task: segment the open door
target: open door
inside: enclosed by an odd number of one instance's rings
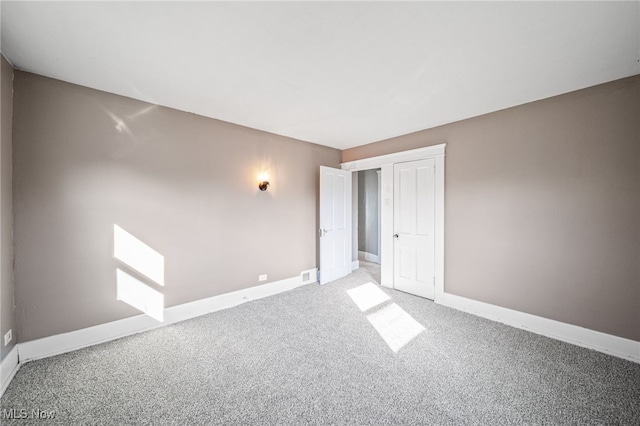
[[[351,228],[351,207],[352,203],[351,194],[351,172],[333,168],[320,166],[320,227],[319,231],[320,239],[320,284],[325,284],[345,276],[351,272],[351,243],[352,239]]]

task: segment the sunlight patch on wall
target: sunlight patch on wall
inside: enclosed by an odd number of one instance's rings
[[[370,282],[346,291],[362,312],[366,311],[390,299],[388,295],[374,284]]]
[[[164,295],[150,287],[136,278],[117,268],[117,299],[126,303],[159,321],[163,321],[164,303]]]
[[[140,273],[151,279],[159,285],[164,286],[164,257],[154,250],[117,225],[114,225],[114,257]]]
[[[392,350],[397,353],[403,347],[426,329],[418,322],[398,305],[394,303],[366,316],[368,320]]]
[[[114,257],[127,267],[139,273],[160,286],[164,286],[164,257],[147,245],[114,223]],[[151,286],[117,267],[116,274],[117,300],[124,302],[159,321],[163,321],[164,303],[164,295]]]

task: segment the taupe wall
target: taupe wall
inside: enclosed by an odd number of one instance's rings
[[[167,307],[257,285],[259,274],[268,274],[268,282],[300,275],[301,271],[316,267],[317,203],[319,165],[339,167],[341,152],[335,150],[187,113],[169,109],[27,73],[15,71],[14,134],[15,281],[18,331],[22,342],[137,315],[138,311],[116,300],[116,262],[112,257],[113,224],[119,225],[165,257],[165,286],[157,288],[164,294]],[[266,193],[257,190],[257,173],[263,168],[270,170],[272,185]]]
[[[1,105],[0,118],[0,246],[0,361],[12,349],[16,341],[16,331],[14,321],[14,294],[13,271],[13,242],[12,179],[12,119],[13,97],[13,68],[0,53],[0,101]],[[8,346],[4,347],[4,335],[11,329],[14,337]]]
[[[454,294],[639,341],[640,336],[640,75],[420,132],[343,151],[343,162],[446,142],[445,212],[445,290]]]
[[[1,227],[2,333],[11,328],[24,341],[137,315],[138,311],[115,299],[115,270],[119,265],[112,257],[113,224],[118,224],[165,256],[166,285],[162,289],[167,307],[255,285],[259,274],[267,273],[270,281],[287,278],[316,265],[318,165],[339,166],[341,152],[334,150],[17,71],[15,81],[13,136],[17,322],[13,324],[10,269],[6,264],[11,243],[6,211],[11,211],[11,126],[10,81],[11,67],[2,60]],[[640,122],[640,76],[635,77],[342,152],[342,162],[447,142],[445,274],[446,291],[463,296],[640,341]],[[259,193],[255,176],[261,168],[271,169],[272,185],[267,193]]]

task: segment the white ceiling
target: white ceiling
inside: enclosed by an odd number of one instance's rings
[[[640,73],[640,2],[530,2],[442,2],[352,2],[232,2],[100,2],[94,3],[2,1],[2,51],[16,68],[50,77],[279,134],[342,149],[397,136]]]

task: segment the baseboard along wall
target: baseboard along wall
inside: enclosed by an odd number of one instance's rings
[[[358,259],[379,264],[380,264],[380,257],[379,255],[375,255],[367,252],[362,251],[358,251]]]
[[[441,297],[437,298],[436,303],[491,320],[558,340],[632,361],[640,363],[640,342],[557,321],[486,303],[445,292]]]
[[[317,281],[317,268],[301,272],[298,276],[208,298],[164,309],[164,322],[159,322],[146,315],[140,315],[87,328],[21,343],[17,344],[19,363],[21,363],[52,356],[90,346],[175,323],[220,310],[230,308],[250,301],[259,299],[290,290],[303,285]]]
[[[141,315],[96,326],[17,344],[12,350],[0,363],[0,397],[2,395],[19,369],[20,365],[30,361],[64,353],[157,328],[266,297],[291,290],[306,284],[317,282],[317,268],[303,272],[298,276],[172,307],[165,309],[164,322],[159,322],[145,315]],[[466,298],[445,292],[437,299],[436,303],[455,309],[572,344],[640,363],[640,342],[635,341],[529,314]],[[358,268],[358,260],[351,263],[354,270]]]
[[[16,344],[9,353],[5,357],[0,363],[0,398],[4,393],[4,392],[19,369],[20,365],[18,355],[18,347]]]

